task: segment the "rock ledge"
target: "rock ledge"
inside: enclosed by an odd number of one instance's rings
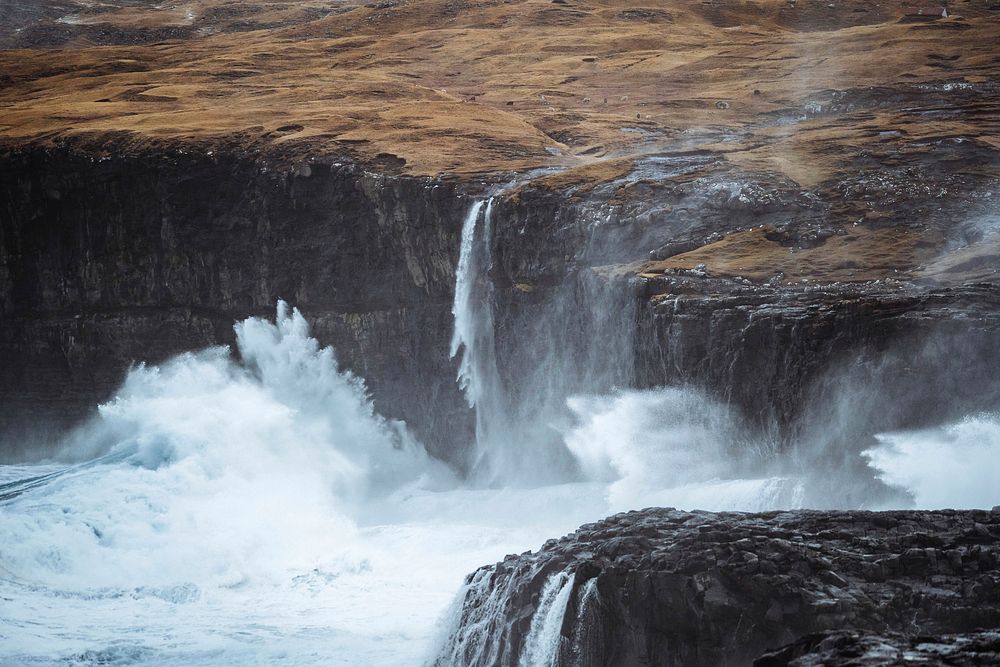
[[[511,557],[471,574],[456,607],[453,631],[437,664],[516,665],[527,651],[547,651],[557,665],[624,665],[647,664],[721,665],[748,664],[766,651],[811,634],[850,629],[863,633],[919,635],[965,633],[1000,627],[1000,511],[957,511],[708,513],[650,509],[616,515],[545,544],[539,551]],[[807,650],[817,650],[826,644],[813,642]],[[801,647],[788,655],[805,655]]]

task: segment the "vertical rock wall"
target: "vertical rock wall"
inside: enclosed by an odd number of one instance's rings
[[[252,314],[270,315],[279,297],[302,309],[322,343],[335,345],[342,364],[366,378],[381,413],[406,420],[431,448],[449,457],[471,433],[468,411],[454,383],[454,368],[448,356],[454,272],[462,217],[468,204],[452,183],[373,175],[353,165],[325,160],[275,172],[246,155],[204,155],[163,151],[143,156],[94,158],[69,151],[40,149],[7,153],[0,162],[0,428],[3,459],[16,458],[87,415],[97,402],[109,398],[132,362],[157,362],[177,352],[231,342],[233,322]]]

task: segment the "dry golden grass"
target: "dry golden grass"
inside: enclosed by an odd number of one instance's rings
[[[259,6],[252,20],[285,26],[249,32],[226,32],[156,45],[0,51],[0,137],[24,142],[83,136],[97,142],[126,133],[134,144],[165,140],[206,145],[217,143],[288,155],[349,154],[368,160],[387,153],[405,160],[404,172],[419,174],[513,171],[545,166],[579,167],[606,158],[658,150],[701,128],[732,128],[752,135],[721,147],[736,161],[780,171],[807,186],[829,176],[836,164],[816,156],[825,141],[861,144],[869,139],[863,126],[825,127],[821,120],[794,131],[759,126],[764,117],[802,106],[818,89],[876,86],[950,78],[994,77],[1000,28],[994,15],[968,2],[960,31],[897,23],[896,12],[856,0],[833,12],[822,3],[801,2],[794,10],[778,1],[694,3],[685,1],[569,0],[562,5],[545,0],[401,0],[395,3],[342,2],[335,14],[314,21],[305,18],[322,3],[269,2]],[[237,2],[194,0],[151,7],[97,7],[80,19],[123,27],[165,25],[217,15],[224,29]]]
[[[651,262],[641,266],[640,273],[655,274],[671,269],[693,269],[703,264],[707,275],[718,277],[741,277],[760,282],[779,275],[785,283],[808,280],[853,282],[895,277],[900,279],[912,277],[907,269],[933,256],[939,240],[913,229],[901,227],[871,229],[861,226],[849,227],[817,246],[804,248],[784,245],[774,238],[774,229],[766,226],[731,234],[719,241],[659,262]]]

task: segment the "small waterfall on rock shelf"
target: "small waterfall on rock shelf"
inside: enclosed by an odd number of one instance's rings
[[[580,588],[575,620],[573,624],[573,633],[569,658],[571,665],[585,665],[585,657],[588,653],[589,643],[598,638],[593,636],[591,630],[594,625],[593,619],[589,616],[598,600],[597,578],[590,578]]]
[[[436,667],[454,667],[500,665],[507,667],[555,667],[560,664],[563,656],[572,656],[574,644],[582,640],[578,631],[584,626],[576,621],[572,641],[562,634],[566,615],[573,608],[577,621],[581,620],[594,593],[594,579],[576,587],[574,572],[558,571],[547,575],[543,572],[526,571],[517,576],[506,574],[498,577],[491,568],[482,568],[469,577],[446,618],[445,628],[448,632],[440,637],[442,648],[432,664]],[[526,627],[523,615],[524,604],[531,604],[534,608]],[[529,596],[530,588],[524,586],[527,581],[541,586],[537,596]],[[519,621],[511,624],[511,617],[520,617]],[[573,604],[574,595],[578,597],[578,602]]]
[[[512,659],[511,648],[503,643],[504,631],[497,625],[506,623],[507,607],[516,591],[514,578],[507,578],[499,584],[493,580],[491,569],[481,568],[470,575],[456,597],[451,608],[443,618],[442,632],[439,638],[440,648],[432,663],[433,667],[457,667],[467,665],[491,665],[509,663]]]
[[[574,584],[574,575],[566,572],[560,572],[551,576],[542,589],[537,606],[529,629],[520,663],[521,667],[556,667],[563,638],[561,632],[565,615]]]

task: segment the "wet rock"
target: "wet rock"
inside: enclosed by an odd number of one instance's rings
[[[183,351],[233,342],[233,322],[251,315],[271,316],[278,297],[303,310],[320,342],[335,346],[340,364],[365,378],[381,414],[403,420],[442,457],[457,461],[472,429],[469,410],[454,381],[455,371],[448,350],[454,277],[462,220],[470,202],[455,185],[442,180],[376,175],[347,162],[321,159],[280,170],[245,154],[202,154],[165,150],[143,155],[98,158],[71,150],[36,148],[7,152],[0,166],[0,334],[0,459],[11,459],[38,442],[51,444],[63,429],[87,416],[97,403],[109,399],[133,362],[155,363]],[[424,391],[412,392],[417,377]]]
[[[739,408],[750,421],[766,429],[779,425],[792,438],[844,436],[837,450],[857,449],[874,429],[912,428],[991,407],[999,397],[993,379],[1000,370],[1000,347],[991,332],[1000,324],[1000,289],[985,285],[929,289],[880,283],[788,286],[780,284],[746,285],[730,280],[705,280],[679,272],[646,281],[645,289],[654,296],[640,307],[635,347],[637,386],[692,383],[707,387]],[[847,423],[831,424],[832,413],[843,406],[859,430],[849,431]],[[850,393],[859,386],[870,391]]]
[[[949,665],[960,667],[1000,664],[1000,632],[994,631],[936,635],[869,634],[853,631],[825,633],[807,635],[781,649],[767,653],[754,661],[754,667],[826,667],[838,665],[849,665],[857,667],[871,667]]]
[[[543,587],[554,576],[574,575],[558,638],[549,648],[555,665],[631,665],[640,664],[747,665],[770,648],[796,642],[757,660],[759,665],[847,664],[833,659],[849,655],[849,646],[875,647],[880,638],[867,639],[865,634],[906,633],[907,638],[949,634],[935,647],[931,640],[891,638],[929,656],[955,654],[996,651],[996,634],[964,635],[980,629],[1000,627],[1000,596],[994,595],[1000,578],[1000,518],[994,513],[979,511],[827,512],[713,513],[652,509],[616,515],[545,545],[542,549],[484,568],[471,575],[457,605],[455,624],[438,664],[451,666],[458,655],[469,665],[515,665],[523,651]],[[964,540],[980,524],[991,539],[973,554]],[[899,543],[904,536],[936,545],[906,548]],[[965,548],[960,561],[948,554]],[[891,662],[861,662],[852,664],[903,664]],[[893,572],[887,582],[881,567]],[[810,663],[805,656],[812,652],[818,657]],[[841,629],[855,630],[853,634],[836,634]]]

